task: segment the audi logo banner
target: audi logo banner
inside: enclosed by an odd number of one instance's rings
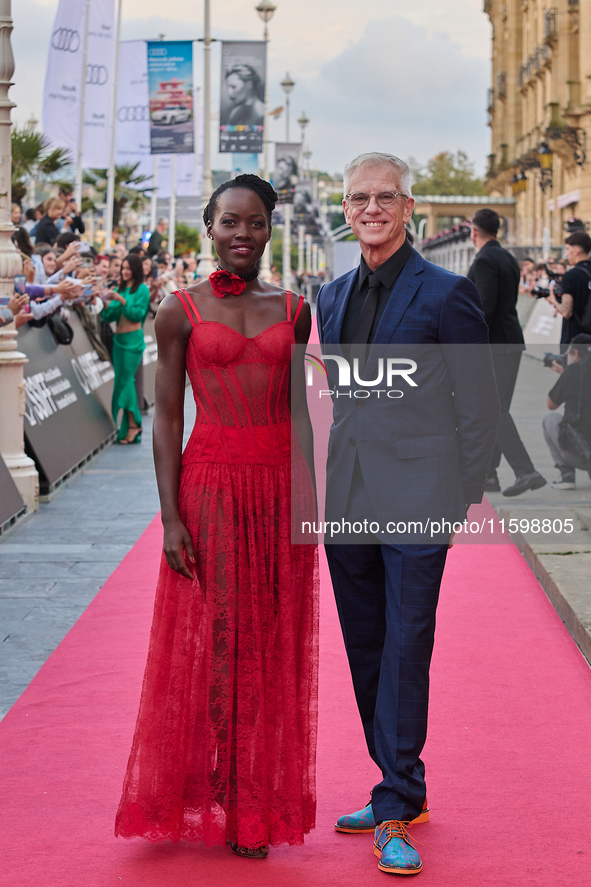
[[[111,113],[111,76],[114,60],[114,12],[115,0],[90,0],[88,18],[86,22],[86,4],[77,0],[60,0],[50,38],[43,102],[43,131],[54,147],[64,148],[70,152],[73,162],[77,161],[81,96],[84,78],[85,84],[85,107],[83,165],[87,167],[104,168],[108,166],[110,142],[109,133]],[[87,24],[88,32],[87,65],[83,72],[83,48]]]
[[[80,49],[81,43],[80,33],[78,30],[69,28],[58,28],[52,33],[51,47],[56,51],[60,51],[74,53]]]
[[[120,48],[117,109],[116,114],[116,164],[139,164],[137,171],[138,175],[153,176],[154,163],[150,153],[149,102],[148,89],[147,56],[146,41],[123,41]]]

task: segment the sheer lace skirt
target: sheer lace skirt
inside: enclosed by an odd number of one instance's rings
[[[198,580],[191,582],[170,569],[162,559],[139,714],[116,824],[116,834],[128,837],[140,835],[151,840],[203,840],[208,844],[224,843],[228,839],[247,847],[281,843],[300,844],[315,820],[315,760],[317,705],[318,578],[316,546],[290,544],[290,465],[244,465],[196,463],[183,466],[179,499],[183,518],[194,540]]]

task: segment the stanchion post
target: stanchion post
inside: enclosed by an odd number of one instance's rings
[[[25,409],[25,385],[22,368],[27,361],[26,355],[16,349],[16,329],[12,328],[0,330],[0,452],[29,511],[38,509],[39,478],[34,463],[24,452],[23,422]],[[11,156],[10,113],[14,105],[7,95],[14,70],[14,60],[11,47],[12,20],[11,15],[11,0],[0,0],[0,296],[10,296],[14,291],[14,275],[22,271],[21,256],[10,239],[14,228],[10,220],[11,192]]]

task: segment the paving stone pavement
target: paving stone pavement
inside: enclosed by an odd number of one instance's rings
[[[536,468],[548,481],[547,485],[536,491],[529,491],[514,498],[503,497],[501,493],[487,495],[501,518],[517,520],[524,529],[513,537],[586,659],[591,663],[591,480],[586,471],[576,470],[576,490],[570,491],[552,489],[552,481],[559,477],[542,434],[541,421],[547,412],[547,394],[556,382],[557,374],[543,367],[539,359],[544,349],[530,347],[523,357],[511,411],[523,441]],[[557,527],[569,526],[565,521],[572,521],[573,532],[547,533],[531,530],[533,520],[550,520]],[[510,485],[515,478],[504,458],[498,471],[502,490]],[[559,350],[548,346],[546,350]]]
[[[143,419],[142,444],[127,447],[115,445],[105,450],[48,503],[42,503],[38,512],[19,524],[0,543],[0,718],[4,716],[80,616],[159,510],[152,454],[152,410]],[[190,432],[194,418],[194,405],[190,395],[186,398],[185,439]]]

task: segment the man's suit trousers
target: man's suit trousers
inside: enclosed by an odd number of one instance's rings
[[[517,477],[531,473],[535,470],[534,466],[520,437],[512,417],[509,412],[518,374],[522,352],[503,353],[493,346],[493,363],[501,407],[501,411],[496,441],[490,468],[492,474],[498,467],[503,454]]]
[[[430,665],[434,640],[436,606],[448,549],[446,545],[383,545],[374,537],[365,544],[326,544],[326,551],[357,702],[370,755],[382,771],[383,779],[373,790],[372,805],[376,822],[392,819],[410,821],[421,813],[426,794],[424,765],[420,757],[426,738]],[[362,513],[369,517],[372,513],[362,481],[353,485],[346,516]]]

